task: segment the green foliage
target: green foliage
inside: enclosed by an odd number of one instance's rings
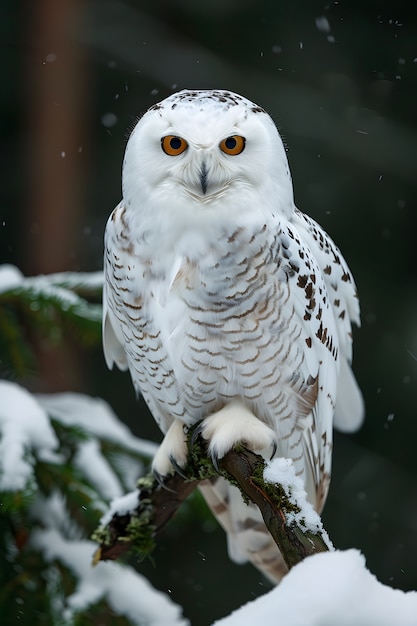
[[[28,278],[21,277],[10,288],[0,292],[0,361],[3,375],[20,378],[35,369],[34,344],[40,340],[47,340],[55,344],[61,342],[64,334],[70,334],[82,344],[89,346],[100,343],[101,335],[101,305],[96,302],[101,296],[102,282],[101,274],[97,273],[90,276],[85,274],[62,273],[54,275]]]
[[[117,626],[130,626],[131,622],[127,619],[119,614],[116,614],[106,601],[101,601],[89,607],[87,611],[76,615],[73,622],[73,626],[90,626],[93,624],[97,624],[104,625],[117,623]]]
[[[74,592],[76,582],[73,574],[66,564],[55,557],[51,562],[46,561],[42,551],[32,546],[31,537],[33,531],[56,525],[63,536],[70,540],[74,536],[88,537],[97,524],[107,505],[106,499],[88,475],[72,463],[81,445],[93,437],[80,428],[67,427],[53,419],[52,424],[59,441],[58,453],[60,462],[47,462],[35,457],[34,477],[22,491],[9,491],[0,493],[2,507],[0,549],[3,554],[7,554],[7,565],[0,572],[0,605],[4,622],[12,624],[18,617],[19,623],[27,623],[24,618],[35,613],[40,616],[36,624],[55,625],[96,623],[89,620],[103,610],[101,603],[71,616],[63,621],[62,612],[56,610],[57,606],[65,607],[67,598]],[[107,453],[104,457],[112,468],[111,444],[106,441],[102,448]],[[115,616],[111,619],[105,618],[108,624],[129,624]],[[56,502],[62,504],[56,524],[51,518],[56,511]],[[131,486],[122,483],[123,490],[128,490]],[[136,461],[143,462],[143,458],[136,454]],[[134,454],[129,450],[127,455],[132,458]],[[19,618],[19,606],[23,612]],[[92,559],[93,549],[91,545],[90,554]]]

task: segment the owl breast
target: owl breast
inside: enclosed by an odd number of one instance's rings
[[[294,432],[302,429],[302,421],[310,412],[317,399],[319,362],[309,355],[308,336],[302,324],[294,292],[299,291],[300,257],[296,260],[289,250],[288,236],[280,227],[272,233],[263,224],[256,230],[248,231],[242,228],[222,235],[212,253],[199,259],[182,258],[171,277],[168,270],[155,272],[149,266],[141,269],[141,297],[133,286],[138,278],[138,266],[128,266],[127,291],[121,291],[117,279],[112,281],[115,286],[111,308],[124,329],[124,342],[133,381],[146,400],[154,416],[165,432],[174,416],[191,425],[237,398],[242,399],[256,416],[270,425],[276,430],[283,448],[280,453],[295,456],[284,444],[293,440]],[[307,308],[313,302],[311,298],[304,303]],[[307,296],[303,288],[301,301]]]

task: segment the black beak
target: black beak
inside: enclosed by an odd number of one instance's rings
[[[204,195],[205,194],[206,194],[208,182],[207,180],[208,172],[206,167],[206,163],[203,161],[201,168],[201,176],[200,174],[201,187]]]

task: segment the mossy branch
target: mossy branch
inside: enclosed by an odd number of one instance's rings
[[[244,496],[257,505],[261,513],[267,528],[278,547],[289,569],[308,556],[320,552],[328,551],[331,545],[326,532],[318,527],[311,530],[303,520],[301,507],[281,485],[266,482],[263,477],[265,462],[262,457],[240,446],[228,452],[219,464],[222,474],[231,476],[238,485]],[[300,517],[300,522],[295,520],[295,516]]]
[[[115,560],[130,550],[134,550],[140,559],[150,555],[155,546],[155,537],[160,533],[179,507],[197,486],[199,481],[186,480],[177,473],[167,478],[163,487],[158,483],[151,474],[138,480],[139,493],[138,500],[138,505],[132,513],[122,515],[114,514],[111,520],[106,526],[98,528],[92,535],[92,539],[100,545],[94,557],[94,563],[103,560]]]
[[[151,474],[141,479],[138,484],[139,490],[138,505],[132,513],[123,515],[114,514],[110,522],[104,527],[97,529],[93,535],[93,539],[100,544],[93,561],[116,559],[131,549],[143,557],[149,556],[155,545],[155,539],[184,501],[197,486],[200,481],[213,478],[220,474],[232,484],[239,488],[245,501],[251,501],[257,505],[263,517],[265,524],[279,548],[289,569],[309,555],[329,550],[330,546],[326,533],[319,528],[312,530],[307,528],[299,514],[301,509],[282,485],[267,483],[262,476],[265,464],[264,458],[238,445],[219,461],[218,469],[214,467],[208,455],[205,443],[199,438],[191,445],[192,437],[189,435],[189,463],[183,472],[174,474],[168,477],[163,485],[159,484]]]

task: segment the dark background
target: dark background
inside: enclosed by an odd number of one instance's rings
[[[365,397],[367,412],[365,425],[356,436],[335,436],[333,481],[323,520],[337,548],[358,547],[366,556],[369,569],[384,583],[406,590],[417,588],[417,462],[416,458],[417,334],[416,145],[417,23],[412,2],[339,1],[213,0],[118,1],[42,0],[31,3],[3,0],[0,6],[0,125],[2,149],[0,223],[0,262],[16,263],[27,275],[69,270],[93,271],[101,268],[102,238],[107,217],[120,198],[120,171],[127,135],[139,115],[155,102],[182,88],[226,88],[241,93],[267,109],[276,122],[286,142],[298,207],[318,220],[340,246],[356,278],[362,306],[362,328],[355,332],[355,370]],[[194,501],[166,533],[151,563],[137,565],[156,585],[182,604],[194,624],[207,624],[269,588],[253,567],[232,565],[227,558],[224,534],[202,512],[202,504]],[[140,437],[160,438],[141,401],[137,403],[127,374],[107,372],[100,350],[91,356],[69,345],[59,350],[40,349],[39,374],[30,381],[33,388],[49,391],[71,389],[103,396]]]

